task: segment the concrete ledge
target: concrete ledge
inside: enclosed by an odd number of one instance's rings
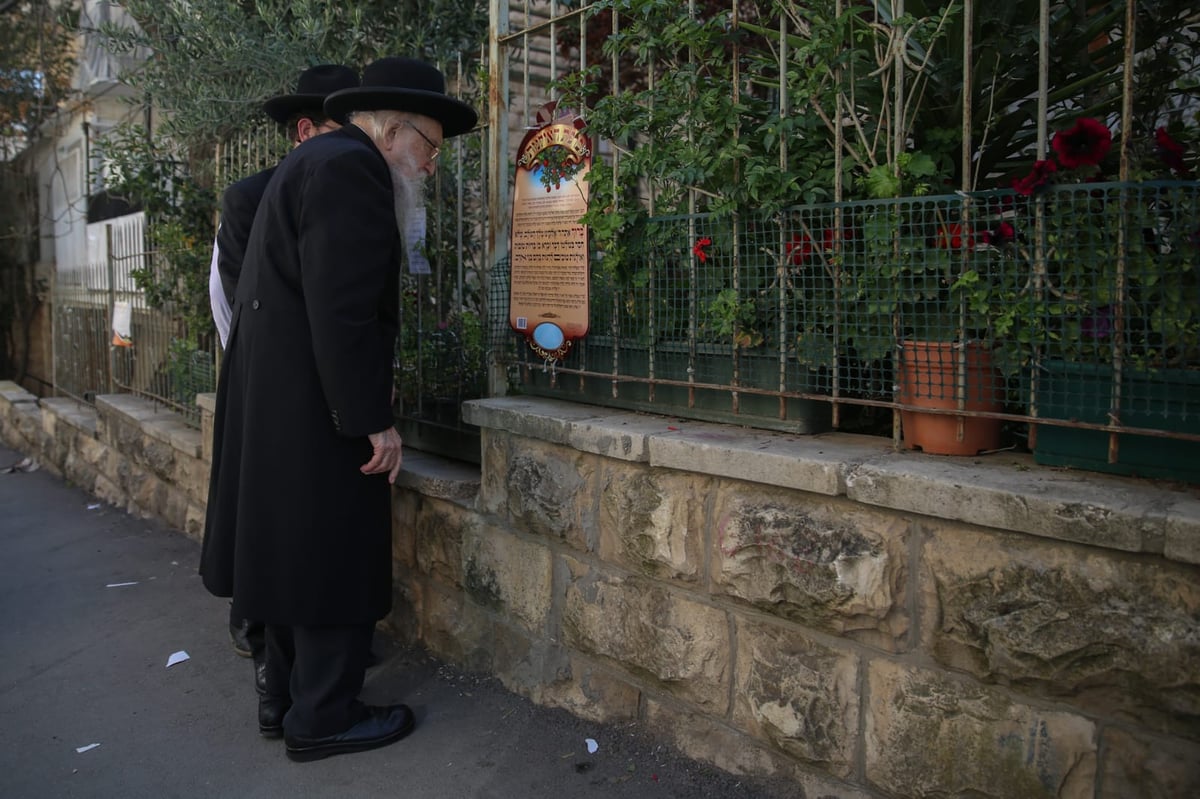
[[[1200,507],[1186,492],[1164,488],[1152,482],[1076,472],[1059,472],[1035,465],[1028,455],[1001,454],[981,458],[951,459],[913,454],[899,454],[888,460],[860,465],[848,478],[848,497],[863,503],[984,526],[1132,552],[1163,554],[1169,519],[1173,519],[1177,539],[1185,528],[1199,529]]]
[[[58,420],[66,423],[76,428],[88,436],[94,438],[97,433],[97,413],[96,408],[88,404],[69,398],[45,398],[39,401],[39,406],[51,414]]]
[[[479,491],[481,476],[479,467],[418,451],[405,449],[403,453],[403,467],[397,478],[396,486],[412,490],[422,495],[451,501],[468,507],[472,505]]]
[[[695,471],[772,486],[847,498],[869,505],[1123,551],[1156,553],[1181,562],[1200,563],[1200,492],[1139,479],[1052,469],[1035,464],[1031,456],[1006,452],[966,459],[893,450],[888,439],[838,433],[798,436],[628,412],[525,396],[474,400],[464,404],[464,419],[473,424],[576,448],[581,451],[673,469]]]
[[[37,403],[37,397],[13,381],[7,380],[0,380],[0,399],[8,403],[30,402]]]

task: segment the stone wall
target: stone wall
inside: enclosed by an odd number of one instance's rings
[[[638,719],[679,749],[734,772],[789,777],[809,796],[1176,797],[1200,795],[1200,499],[1194,489],[1037,467],[1022,455],[954,459],[893,452],[886,440],[840,435],[795,437],[527,398],[470,402],[466,413],[483,431],[482,470],[411,452],[394,497],[396,606],[386,623],[394,632],[470,669],[496,674],[516,692],[597,721]],[[100,397],[94,410],[65,400],[41,400],[0,382],[0,432],[6,445],[39,456],[74,482],[133,512],[159,515],[196,537],[201,527],[211,414],[202,433],[132,397]]]
[[[797,437],[634,414],[541,399],[505,398],[469,403],[466,417],[483,429],[481,490],[474,508],[405,507],[398,529],[402,593],[421,639],[440,653],[500,675],[512,689],[591,718],[644,720],[686,753],[736,772],[786,775],[812,796],[1175,797],[1200,795],[1200,497],[1195,489],[1039,467],[1016,453],[967,460],[893,452],[887,440],[840,435]]]
[[[198,540],[202,532],[209,470],[209,462],[202,456],[201,431],[188,426],[180,416],[132,395],[98,395],[95,407],[69,398],[38,398],[10,381],[0,381],[0,442],[32,457],[43,467],[110,504],[142,517],[155,516]]]

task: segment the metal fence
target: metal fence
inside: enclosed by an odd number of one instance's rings
[[[146,251],[145,220],[143,214],[135,214],[89,225],[89,237],[95,245],[90,249],[105,259],[80,267],[59,270],[55,277],[53,310],[54,383],[57,391],[91,403],[97,394],[125,392],[149,398],[181,414],[189,424],[199,426],[199,411],[195,402],[196,394],[215,390],[216,358],[213,330],[189,331],[184,320],[169,307],[153,307],[135,277],[144,270],[152,270],[162,254]]]
[[[978,175],[982,144],[972,149],[969,100],[963,110],[962,190],[951,195],[812,204],[763,214],[750,208],[712,210],[712,197],[646,169],[661,139],[648,127],[627,131],[622,142],[599,141],[599,163],[648,213],[621,232],[619,260],[593,251],[590,332],[562,362],[545,364],[507,328],[506,212],[493,213],[498,246],[491,284],[491,328],[496,359],[510,369],[514,390],[680,416],[798,432],[838,429],[878,433],[909,441],[921,425],[913,411],[943,418],[962,448],[1028,446],[1052,464],[1061,434],[1085,435],[1086,465],[1102,468],[1172,438],[1188,460],[1200,455],[1200,308],[1197,185],[1194,181],[1087,183],[1074,177],[1017,191],[973,191]],[[671,77],[655,66],[673,57],[681,72],[696,62],[685,54],[644,49],[597,52],[629,23],[621,3],[524,2],[494,3],[492,82],[508,89],[491,120],[528,119],[542,101],[555,98],[558,78],[595,63],[609,103]],[[767,82],[763,119],[792,117],[788,98],[817,24],[798,3],[697,2],[673,10],[699,24],[714,15],[745,34],[722,42],[726,48],[759,36],[780,66],[773,74],[739,75],[736,49],[729,94],[746,98]],[[901,188],[916,184],[905,173],[905,103],[925,64],[911,62],[894,36],[871,77],[885,89],[877,117],[893,138],[875,153],[896,168],[883,173]],[[1070,111],[1043,68],[1043,85],[1024,101],[1041,103],[1023,166],[1048,157],[1048,100]],[[836,176],[848,171],[856,118],[829,114],[830,159],[837,159]],[[872,34],[908,36],[903,3],[876,2]],[[1122,39],[1113,29],[1133,30],[1133,10],[1128,8],[1084,40],[1089,52]],[[1200,480],[1200,473],[1171,463],[1156,470],[1153,456],[1129,471]],[[698,137],[703,108],[686,120],[659,120],[669,136]],[[655,212],[656,198],[683,193],[697,212],[665,216]],[[627,110],[650,127],[654,109],[634,103]],[[990,426],[983,439],[964,431],[964,421]],[[961,24],[965,52],[971,52],[971,16]],[[915,365],[938,367],[935,376],[909,376]],[[1106,122],[1129,135],[1126,112]],[[492,136],[498,154],[509,149],[503,130]],[[942,22],[935,4],[915,4]],[[842,183],[823,188],[837,200]],[[1048,27],[1042,26],[1044,47],[1053,45]],[[780,170],[789,157],[780,143]]]

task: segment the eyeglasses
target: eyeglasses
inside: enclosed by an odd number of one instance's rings
[[[440,154],[440,147],[433,142],[429,137],[413,124],[410,122],[405,122],[412,129],[431,147],[432,151],[431,155],[429,157],[429,161],[433,161],[437,159]]]

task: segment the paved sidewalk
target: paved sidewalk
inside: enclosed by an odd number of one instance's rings
[[[155,521],[140,520],[107,506],[45,471],[0,473],[0,797],[7,799],[74,797],[404,797],[408,799],[481,799],[703,797],[715,799],[803,797],[799,788],[750,782],[681,758],[650,740],[637,725],[601,726],[535,705],[506,691],[497,681],[456,671],[419,651],[405,650],[377,635],[381,664],[368,672],[364,699],[378,703],[404,701],[414,708],[418,727],[407,739],[383,749],[299,765],[286,760],[281,740],[263,740],[257,732],[251,664],[231,652],[227,630],[227,603],[206,593],[196,573],[199,544]],[[0,470],[23,460],[20,454],[0,446]],[[182,650],[190,658],[167,668],[168,657]],[[589,737],[599,745],[594,755],[588,752]]]

